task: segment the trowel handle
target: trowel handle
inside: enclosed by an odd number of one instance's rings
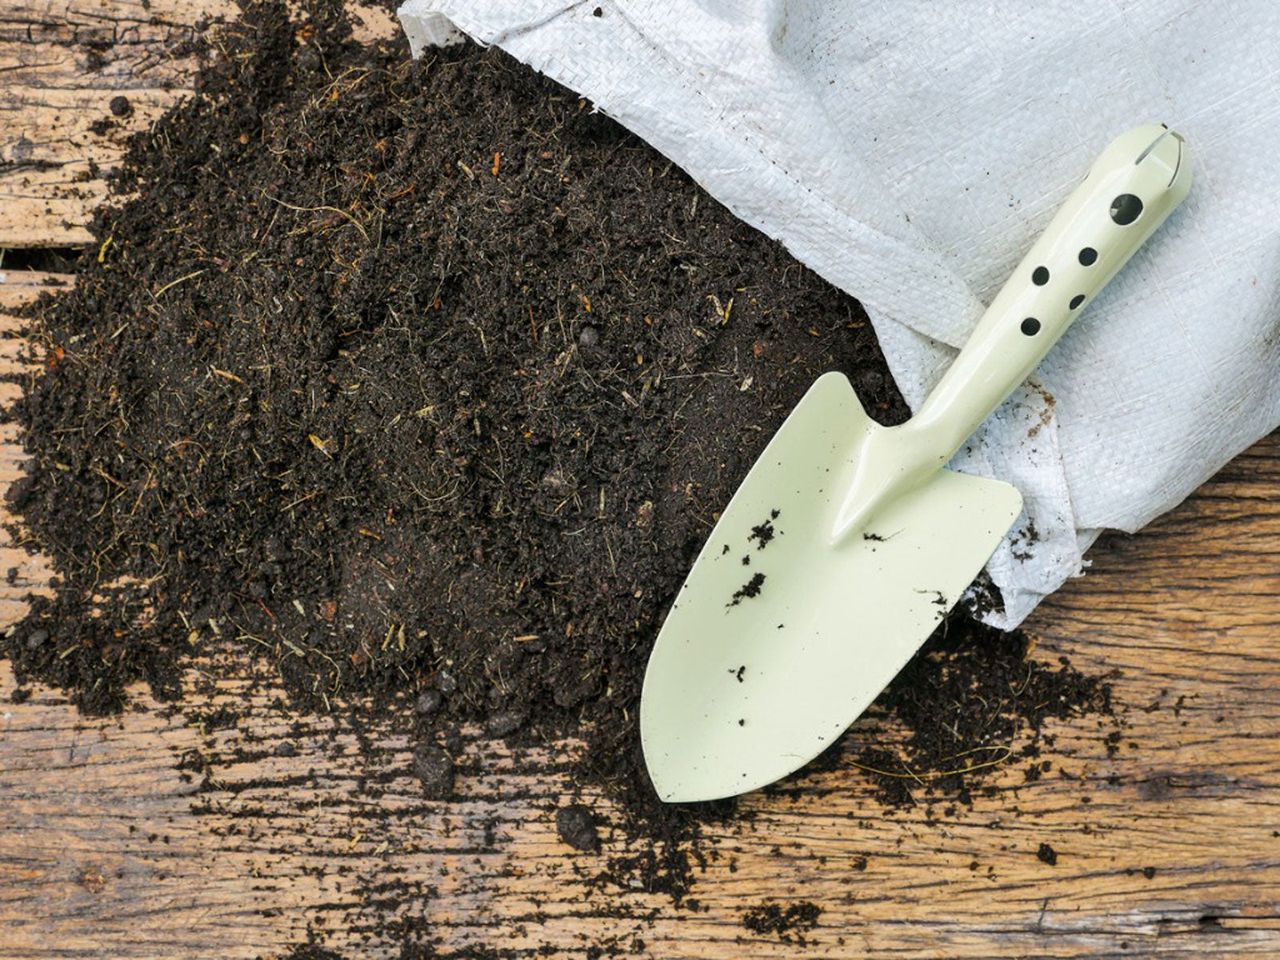
[[[1084,180],[1069,197],[982,316],[964,348],[912,420],[941,446],[945,442],[947,460],[1037,365],[1072,322],[1186,196],[1192,180],[1185,140],[1160,123],[1131,129],[1114,140],[1097,159]]]

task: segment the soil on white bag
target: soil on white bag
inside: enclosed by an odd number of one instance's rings
[[[561,817],[566,856],[600,856],[599,870],[689,904],[706,819],[735,816],[732,803],[693,808],[657,804],[641,763],[635,719],[645,659],[666,608],[717,515],[774,429],[822,371],[846,372],[872,415],[889,424],[907,416],[861,307],[727,211],[667,160],[578,97],[494,49],[450,47],[411,63],[405,43],[356,44],[337,3],[249,3],[207,52],[195,93],[131,142],[110,203],[98,211],[75,286],[40,302],[29,320],[42,365],[14,412],[32,461],[10,496],[31,548],[52,556],[58,584],[5,639],[19,676],[62,685],[92,714],[121,710],[126,684],[142,677],[161,698],[181,698],[180,671],[191,655],[226,641],[270,662],[300,710],[391,710],[421,744],[412,763],[427,795],[449,802],[458,725],[477,721],[517,749],[573,735],[586,742],[573,781],[605,789],[640,848],[626,859],[601,848],[590,809]],[[883,802],[967,801],[986,775],[1019,763],[1029,779],[1048,773],[1038,756],[1044,720],[1111,710],[1106,682],[1028,655],[1026,638],[985,629],[953,615],[873,709],[905,730],[906,742],[869,747],[857,732],[819,762],[843,767],[852,786],[872,780]]]

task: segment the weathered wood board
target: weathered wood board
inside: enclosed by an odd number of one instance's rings
[[[346,956],[397,956],[401,939],[438,941],[441,955],[480,945],[529,955],[582,956],[591,945],[660,958],[881,957],[1274,957],[1280,954],[1280,435],[1273,435],[1236,460],[1184,505],[1136,537],[1107,537],[1093,550],[1094,569],[1046,603],[1028,626],[1045,661],[1064,654],[1091,673],[1116,668],[1115,693],[1126,726],[1119,754],[1109,759],[1092,717],[1058,723],[1050,776],[1027,785],[1011,772],[994,780],[1001,789],[952,815],[925,806],[887,814],[851,761],[806,778],[794,792],[746,800],[743,819],[713,830],[716,854],[696,880],[697,910],[676,909],[668,898],[596,884],[603,859],[626,853],[620,833],[608,831],[601,855],[576,853],[557,840],[553,820],[569,786],[558,770],[575,746],[514,755],[472,733],[454,804],[425,803],[406,769],[405,724],[359,731],[348,718],[292,717],[268,674],[243,656],[213,656],[191,668],[183,712],[168,711],[137,690],[134,708],[117,719],[85,720],[57,692],[38,688],[27,702],[11,703],[14,680],[0,664],[0,957],[270,957],[314,935]],[[141,124],[180,94],[191,63],[164,59],[208,7],[182,2],[11,0],[0,19],[0,248],[76,244],[103,184],[75,178],[119,155],[111,139],[87,133],[116,91],[127,90]],[[0,268],[0,370],[14,373],[23,362],[13,311],[40,291],[46,277]],[[760,903],[798,900],[823,908],[803,943],[748,932],[742,914]],[[24,593],[49,581],[47,564],[6,543],[0,569],[19,568],[15,584],[0,583],[0,622],[16,621]],[[858,723],[845,740],[851,752],[869,740],[892,742],[896,732],[874,713]],[[16,477],[22,459],[11,426],[0,424],[0,487]],[[243,715],[233,728],[212,722],[224,702]],[[1034,855],[1043,841],[1058,850],[1055,867]],[[362,736],[377,746],[371,755],[356,748]],[[609,819],[607,801],[586,798]]]
[[[118,164],[128,135],[145,127],[189,91],[197,64],[190,47],[207,25],[235,14],[230,0],[5,0],[0,6],[0,249],[78,246],[91,240],[85,225],[108,191],[104,177]],[[359,36],[389,36],[395,23],[385,9],[358,7]],[[128,99],[129,113],[119,117],[111,112],[111,100],[119,95]]]
[[[224,0],[201,3],[180,0],[5,0],[0,18],[0,249],[71,246],[89,242],[85,226],[93,209],[107,193],[103,177],[119,159],[125,134],[146,126],[189,89],[196,63],[182,48],[195,37],[199,20],[226,15],[232,6]],[[119,94],[128,98],[132,112],[123,118],[112,115],[109,102]]]

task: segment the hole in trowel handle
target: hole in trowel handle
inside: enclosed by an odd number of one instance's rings
[[[1123,194],[1118,196],[1113,200],[1110,210],[1110,216],[1116,224],[1124,226],[1132,223],[1141,215],[1143,208],[1143,204],[1140,198],[1132,194]]]

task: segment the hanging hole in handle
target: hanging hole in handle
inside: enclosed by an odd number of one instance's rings
[[[1080,264],[1087,267],[1096,262],[1098,255],[1096,250],[1091,247],[1085,247],[1081,249],[1078,258]]]
[[[1143,209],[1143,204],[1140,198],[1132,194],[1121,194],[1114,199],[1110,208],[1110,216],[1116,224],[1123,226],[1133,223],[1140,215]]]

